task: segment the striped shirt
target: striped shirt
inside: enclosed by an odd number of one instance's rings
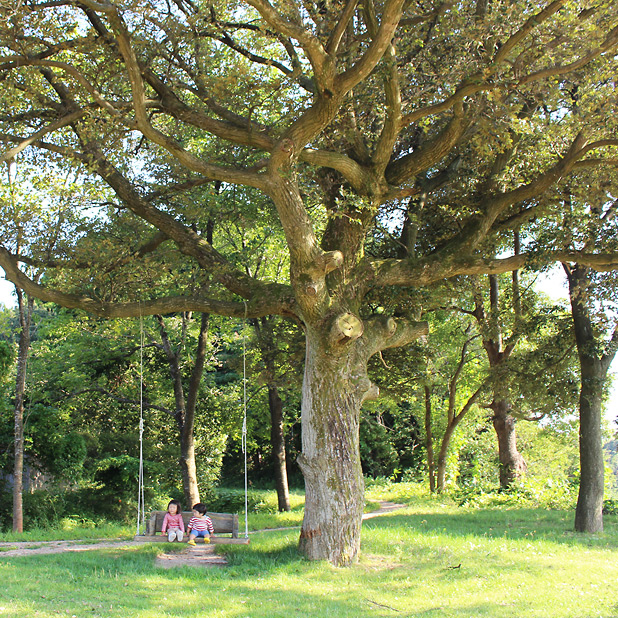
[[[211,519],[205,515],[199,518],[195,517],[191,518],[188,524],[188,529],[196,531],[207,531],[212,534],[214,533],[214,528]]]

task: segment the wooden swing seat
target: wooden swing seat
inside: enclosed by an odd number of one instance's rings
[[[212,521],[214,529],[214,534],[210,539],[210,543],[217,544],[249,544],[249,538],[239,538],[238,534],[239,530],[238,514],[224,513],[209,513],[205,513]],[[142,535],[135,535],[134,541],[151,542],[168,542],[167,535],[162,535],[161,530],[166,511],[153,511],[150,515],[150,517],[146,524],[146,532]],[[186,529],[189,521],[193,516],[193,512],[182,512],[183,519]],[[188,541],[189,536],[186,532],[183,541],[184,542]],[[232,536],[218,536],[223,534]],[[200,543],[200,538],[195,540]]]

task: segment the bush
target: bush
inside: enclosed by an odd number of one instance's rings
[[[568,510],[574,507],[577,495],[577,486],[565,479],[546,479],[542,482],[534,478],[525,478],[523,481],[507,489],[484,489],[480,487],[467,486],[454,491],[450,494],[452,498],[459,506],[488,507],[519,507],[557,509]]]
[[[603,501],[603,509],[602,511],[604,515],[618,515],[618,500],[614,499],[608,499]]]
[[[245,496],[243,490],[222,488],[215,489],[214,496],[207,502],[209,511],[214,512],[239,513],[244,513],[245,507]],[[249,512],[256,513],[277,513],[277,498],[276,493],[263,490],[249,490],[247,496],[247,507]]]

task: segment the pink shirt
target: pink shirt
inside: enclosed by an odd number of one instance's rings
[[[179,513],[172,516],[168,511],[165,516],[162,525],[162,532],[164,532],[168,529],[179,529],[184,532],[185,531],[184,522],[182,516],[183,515]]]

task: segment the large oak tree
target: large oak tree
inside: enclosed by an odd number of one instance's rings
[[[426,325],[404,315],[390,316],[379,310],[379,299],[396,287],[421,288],[460,274],[498,273],[551,261],[575,262],[603,270],[618,266],[617,256],[589,251],[553,251],[532,257],[525,244],[518,255],[495,258],[502,233],[541,216],[555,188],[582,169],[616,166],[615,80],[618,19],[613,1],[485,2],[326,0],[321,2],[249,0],[230,3],[187,1],[34,1],[0,4],[2,103],[0,130],[4,160],[30,161],[57,167],[79,166],[85,180],[97,177],[109,187],[111,212],[144,221],[142,235],[100,237],[96,253],[88,242],[87,210],[79,227],[67,228],[59,216],[53,235],[64,237],[53,251],[32,232],[30,244],[1,232],[0,263],[9,278],[32,296],[107,316],[133,316],[187,310],[253,318],[275,313],[296,320],[306,332],[306,351],[302,409],[302,468],[306,485],[306,507],[299,545],[309,558],[347,565],[358,556],[364,495],[357,436],[360,405],[379,391],[367,375],[367,359],[385,348],[403,346],[427,331]],[[269,198],[283,230],[290,263],[288,286],[251,277],[224,248],[209,243],[199,221],[208,200],[208,183],[239,186],[246,201],[257,191]],[[204,272],[209,286],[187,286],[171,296],[164,283],[145,298],[118,293],[123,265],[162,250],[179,253],[190,268]],[[366,237],[377,221],[392,234],[402,222],[401,251],[396,258],[366,253]],[[55,287],[31,281],[19,266],[28,263],[69,274],[54,275]]]

